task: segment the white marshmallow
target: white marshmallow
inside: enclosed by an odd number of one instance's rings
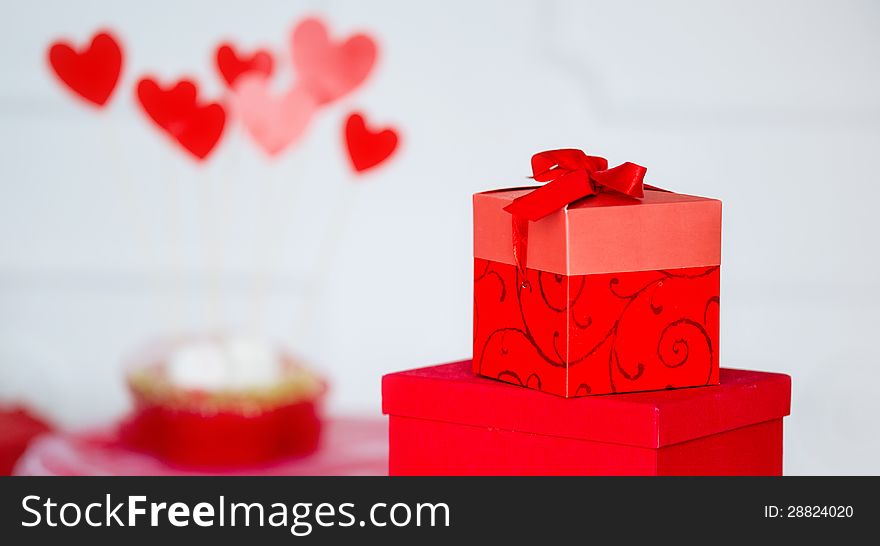
[[[184,344],[175,350],[168,361],[168,379],[176,386],[189,389],[212,390],[231,390],[270,386],[280,378],[282,371],[282,363],[279,353],[269,344],[257,339],[241,337],[232,337],[213,340],[201,340]]]

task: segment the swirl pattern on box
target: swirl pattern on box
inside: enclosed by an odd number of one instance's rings
[[[570,396],[640,391],[718,383],[718,362],[719,266],[664,270],[569,276],[528,269],[523,277],[516,266],[477,258],[475,262],[474,293],[474,368],[477,373],[511,383]]]

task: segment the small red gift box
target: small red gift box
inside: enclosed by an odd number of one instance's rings
[[[490,191],[474,195],[474,373],[567,397],[718,384],[719,290],[721,242],[721,201],[673,193],[641,185],[642,170],[627,178],[637,167],[629,163],[606,171],[607,162],[572,149],[537,154],[533,160],[536,180],[552,182],[539,188]],[[568,165],[561,175],[540,170],[547,160],[555,165]],[[625,177],[622,185],[613,182]]]
[[[782,374],[722,369],[718,386],[587,397],[567,400],[472,375],[470,360],[386,375],[383,379],[383,413],[390,415],[390,475],[780,475],[782,471],[782,418],[790,413],[790,377]]]

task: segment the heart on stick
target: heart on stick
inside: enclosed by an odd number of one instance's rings
[[[251,137],[270,155],[275,155],[300,138],[303,134],[317,108],[317,103],[310,93],[302,87],[294,87],[279,95],[273,95],[269,89],[268,78],[255,74],[250,74],[241,77],[235,88],[233,96],[233,106]]]
[[[353,168],[359,173],[375,167],[387,160],[395,152],[399,141],[397,133],[391,128],[386,128],[374,130],[368,128],[362,114],[353,112],[347,119],[345,125],[345,139],[349,155]]]
[[[184,78],[167,88],[162,88],[153,78],[143,78],[137,84],[137,98],[144,111],[155,124],[195,157],[201,160],[205,159],[218,143],[225,126],[226,114],[223,107],[215,102],[200,105],[197,99],[198,91],[195,83]]]
[[[118,42],[108,31],[96,33],[88,46],[79,52],[67,42],[54,42],[48,52],[48,61],[56,76],[71,90],[80,97],[99,107],[104,107],[115,89],[122,69],[123,55]]]
[[[238,54],[232,44],[222,43],[216,51],[216,62],[217,68],[222,78],[230,89],[234,87],[235,83],[242,75],[254,73],[269,77],[273,72],[273,59],[271,54],[264,50],[257,50],[249,57]]]
[[[314,18],[302,20],[294,29],[291,37],[292,59],[300,82],[315,98],[319,104],[326,104],[341,97],[355,89],[366,79],[375,63],[377,52],[376,42],[366,34],[355,34],[342,41],[332,41],[323,22]]]

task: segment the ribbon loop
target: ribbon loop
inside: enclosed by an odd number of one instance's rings
[[[533,179],[539,182],[548,182],[572,171],[584,171],[588,173],[607,169],[607,160],[601,157],[593,156],[587,156],[583,151],[576,149],[560,149],[540,152],[532,156]]]
[[[643,186],[643,180],[647,170],[645,167],[630,162],[626,162],[618,166],[610,169],[593,172],[590,177],[599,185],[629,196],[640,198],[644,197]]]

